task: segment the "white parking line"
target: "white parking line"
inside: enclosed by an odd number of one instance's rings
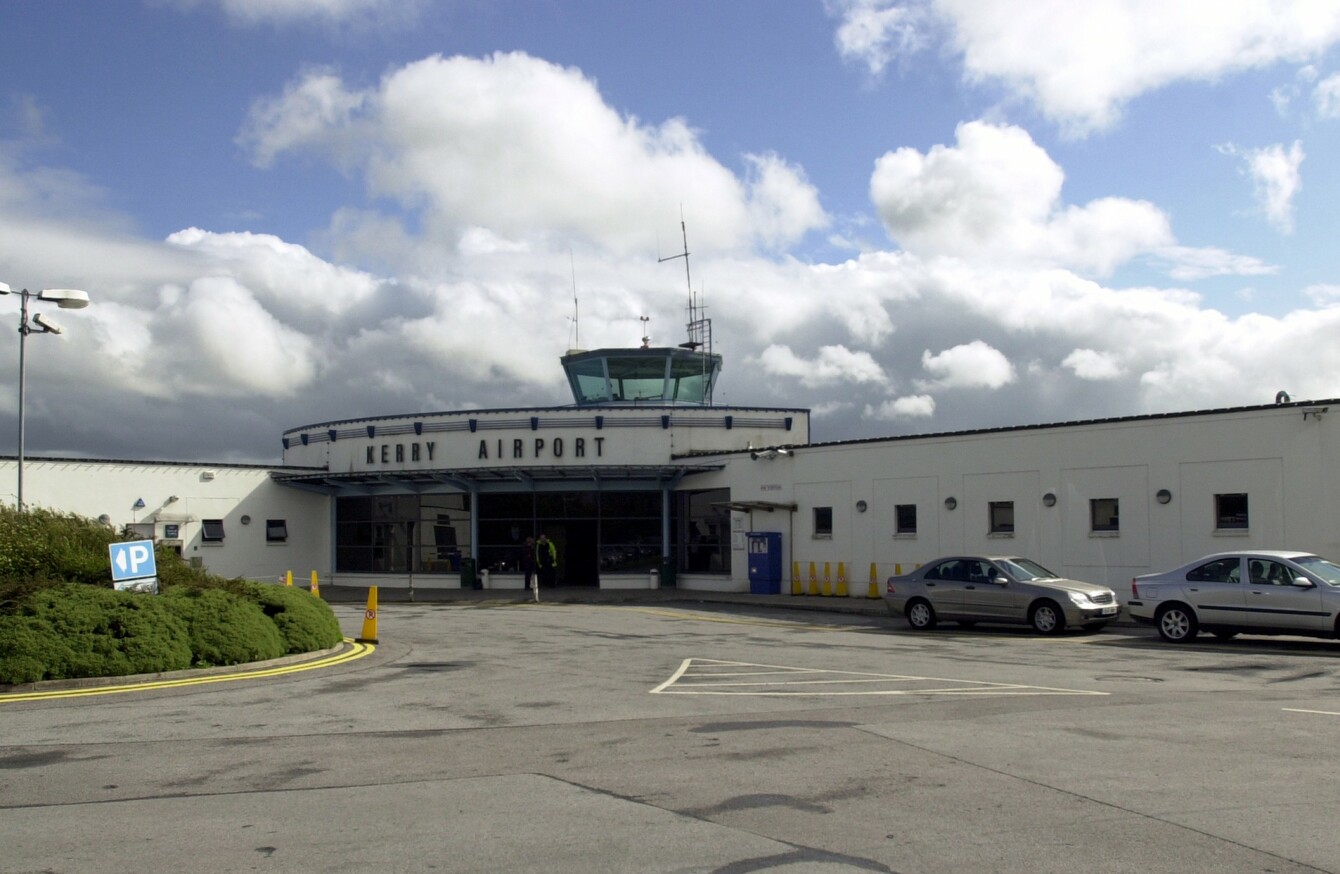
[[[649,691],[654,694],[785,696],[894,696],[927,695],[984,696],[1023,695],[1109,695],[1104,692],[991,682],[836,670],[825,670],[706,659],[688,658],[664,683]]]
[[[1321,715],[1340,716],[1340,712],[1316,710],[1293,708],[1282,708],[1283,711],[1290,712],[1310,714]]]

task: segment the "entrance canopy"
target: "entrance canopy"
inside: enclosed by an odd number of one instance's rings
[[[598,489],[606,485],[627,488],[657,488],[678,483],[684,476],[723,469],[724,463],[686,465],[556,466],[473,468],[463,469],[359,471],[346,473],[316,472],[271,472],[274,481],[291,487],[333,496],[384,493],[417,493],[448,490],[467,492],[569,489],[585,487]]]

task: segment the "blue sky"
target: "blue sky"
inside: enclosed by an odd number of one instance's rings
[[[656,261],[679,250],[679,216],[687,222],[695,291],[705,300],[725,366],[718,403],[814,408],[813,437],[825,441],[1271,402],[1280,388],[1299,398],[1340,396],[1340,245],[1340,1],[1108,0],[1019,4],[981,0],[747,0],[663,3],[358,0],[12,0],[0,10],[8,46],[0,58],[0,280],[14,287],[83,287],[94,304],[60,315],[65,335],[29,338],[28,453],[130,458],[277,461],[282,430],[320,420],[420,411],[568,402],[557,360],[574,341],[573,282],[581,302],[581,346],[637,344],[647,315],[654,343],[680,342],[688,293],[680,266]],[[0,454],[16,448],[17,341],[0,344]],[[14,297],[0,298],[0,318],[18,319]]]

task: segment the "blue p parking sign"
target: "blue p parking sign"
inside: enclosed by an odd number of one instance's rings
[[[112,577],[114,583],[125,580],[145,578],[156,576],[156,565],[153,544],[151,540],[113,543],[109,545]]]

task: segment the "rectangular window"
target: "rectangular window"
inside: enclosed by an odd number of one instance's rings
[[[905,535],[916,534],[917,530],[917,506],[912,504],[895,505],[895,534]]]
[[[1249,526],[1248,503],[1248,495],[1244,493],[1215,494],[1216,530],[1246,530]]]
[[[832,511],[832,507],[815,507],[813,511],[813,536],[817,538],[826,538],[831,537],[833,532]]]
[[[1015,530],[1014,505],[1013,501],[994,501],[989,503],[989,533],[996,534],[1012,534]]]
[[[1091,532],[1119,532],[1119,501],[1115,498],[1090,499],[1091,527]]]
[[[202,534],[201,538],[203,542],[222,542],[224,539],[224,527],[222,519],[204,519],[202,522]]]
[[[288,534],[287,531],[286,520],[280,519],[269,519],[266,523],[266,536],[267,542],[286,542]]]

